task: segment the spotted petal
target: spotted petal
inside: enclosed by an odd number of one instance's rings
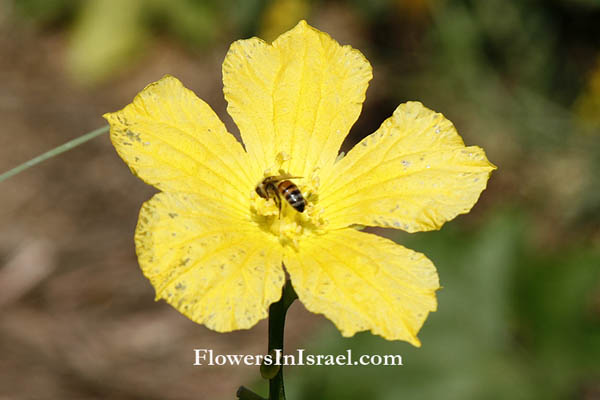
[[[389,340],[405,340],[416,346],[420,345],[417,334],[430,311],[435,311],[437,306],[435,291],[439,288],[438,277],[434,266],[424,255],[405,248],[387,239],[351,229],[342,229],[302,239],[298,252],[288,248],[284,256],[284,262],[299,298],[309,311],[323,314],[335,323],[344,336],[350,336],[359,331],[368,330]]]
[[[223,64],[224,93],[228,103],[228,111],[238,125],[246,148],[253,159],[254,166],[262,170],[275,166],[276,155],[281,152],[291,156],[290,163],[284,166],[290,174],[307,177],[314,167],[324,167],[333,164],[342,142],[360,113],[368,82],[372,76],[371,67],[362,54],[349,46],[341,46],[328,35],[309,26],[305,21],[301,21],[296,27],[282,35],[270,45],[257,38],[238,41],[232,44]]]
[[[208,202],[204,194],[159,193],[143,205],[135,234],[136,250],[141,268],[156,290],[156,298],[165,300],[189,318],[219,332],[250,328],[260,320],[266,318],[269,305],[279,299],[285,278],[282,266],[282,249],[276,238],[258,229],[252,222],[230,217],[223,213],[219,205]]]
[[[398,228],[411,232],[438,229],[447,221],[470,210],[486,186],[490,173],[495,168],[487,159],[482,149],[476,146],[466,147],[451,122],[442,115],[428,109],[418,102],[409,102],[399,106],[391,117],[385,121],[377,131],[364,139],[330,170],[324,171],[321,181],[320,204],[331,229],[357,224]]]
[[[120,111],[103,115],[111,125],[111,140],[117,151],[136,175],[163,191],[193,193],[202,193],[208,200],[224,205],[223,211],[240,215],[248,215],[248,208],[244,205],[255,184],[256,172],[251,173],[247,155],[238,141],[232,136],[209,106],[172,76],[167,76],[149,85],[135,97],[133,102]]]

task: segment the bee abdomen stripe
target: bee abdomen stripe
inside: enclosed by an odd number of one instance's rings
[[[297,188],[295,184],[288,180],[287,180],[280,182],[278,185],[279,190],[283,192],[284,192],[290,189],[292,190]]]
[[[297,188],[295,189],[289,189],[285,190],[282,194],[283,194],[287,197],[302,197],[301,193]]]
[[[304,203],[304,199],[302,197],[290,198],[292,197],[288,198],[287,197],[288,202],[293,205],[300,204],[300,203]]]
[[[277,184],[277,189],[282,197],[285,198],[288,203],[299,212],[303,212],[305,205],[305,201],[299,188],[292,182],[288,180],[284,180]]]

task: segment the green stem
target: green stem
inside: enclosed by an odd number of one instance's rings
[[[286,311],[297,297],[289,279],[283,289],[283,293],[281,299],[277,302],[271,305],[269,311],[269,335],[268,348],[269,354],[273,354],[277,348],[283,354],[284,331]],[[269,385],[269,400],[285,400],[285,396],[283,374],[283,366],[280,366],[279,370],[275,376],[271,379]]]
[[[292,286],[290,281],[287,281],[283,289],[282,295],[280,300],[270,306],[269,311],[268,344],[268,353],[275,362],[276,353],[275,350],[279,350],[280,354],[283,354],[284,329],[286,312],[297,296]],[[265,399],[246,388],[242,386],[238,389],[237,396],[240,400],[285,400],[284,384],[283,379],[283,366],[275,365],[268,365],[263,363],[261,366],[261,374],[265,379],[269,379],[269,398]]]
[[[108,125],[87,133],[81,136],[55,148],[32,159],[4,173],[0,174],[0,182],[1,182],[21,172],[46,160],[76,147],[96,137],[109,131],[109,127]]]

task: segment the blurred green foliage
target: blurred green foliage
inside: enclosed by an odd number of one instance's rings
[[[22,0],[18,1],[14,1],[13,3],[19,16],[27,19],[32,20],[41,25],[54,23],[71,17],[77,8],[80,2],[76,0]]]
[[[57,25],[67,25],[71,37],[68,54],[68,64],[75,79],[84,84],[91,85],[106,80],[119,71],[129,66],[141,56],[158,34],[164,33],[188,46],[189,50],[202,51],[226,31],[235,30],[247,34],[258,29],[258,21],[266,0],[87,0],[83,1],[63,0],[22,0],[13,2],[16,14],[42,27]]]

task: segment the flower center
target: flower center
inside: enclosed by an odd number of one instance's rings
[[[323,232],[326,222],[322,217],[322,210],[318,204],[319,175],[317,170],[313,171],[308,177],[297,177],[293,172],[281,168],[281,164],[289,159],[281,153],[277,157],[278,168],[269,168],[264,172],[264,176],[250,196],[250,208],[252,219],[258,224],[261,229],[278,237],[282,245],[291,245],[296,249],[302,236]]]

